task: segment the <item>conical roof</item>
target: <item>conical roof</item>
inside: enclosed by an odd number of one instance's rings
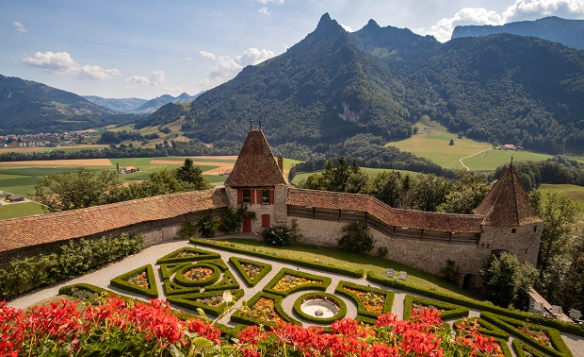
[[[472,213],[485,216],[482,224],[487,225],[509,227],[514,227],[529,224],[537,223],[542,221],[535,210],[531,205],[530,199],[517,174],[511,165],[503,174],[489,192],[485,198]]]
[[[225,182],[225,186],[234,187],[262,187],[286,184],[283,174],[278,165],[273,155],[262,130],[250,130],[241,150],[231,173]]]

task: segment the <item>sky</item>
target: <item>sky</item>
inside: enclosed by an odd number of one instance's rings
[[[326,12],[348,31],[357,31],[373,18],[380,26],[407,28],[420,35],[432,35],[442,42],[448,41],[455,25],[496,25],[551,16],[557,16],[569,19],[584,19],[584,0],[92,0],[0,0],[0,74],[39,82],[81,95],[95,95],[107,98],[138,98],[149,99],[165,94],[177,95],[184,92],[192,95],[212,88],[234,77],[244,66],[256,64],[283,53],[315,29],[321,16]]]

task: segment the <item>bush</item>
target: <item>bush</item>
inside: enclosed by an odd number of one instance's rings
[[[197,229],[203,238],[210,238],[215,236],[218,228],[218,224],[217,223],[212,216],[208,215],[206,215],[199,220],[196,225]]]
[[[274,227],[266,228],[262,233],[264,241],[270,245],[277,246],[282,246],[289,245],[291,238],[291,231],[285,226],[276,226]]]
[[[353,251],[360,253],[368,252],[373,248],[374,244],[374,237],[370,234],[368,225],[366,223],[359,221],[350,224],[343,228],[343,232],[347,232],[340,240],[338,245],[342,249]]]
[[[180,229],[178,233],[178,237],[182,239],[189,239],[190,237],[194,237],[197,231],[197,226],[195,223],[189,222],[184,222],[186,223],[182,224]]]
[[[455,285],[458,285],[459,275],[459,269],[456,265],[455,261],[448,259],[446,263],[446,265],[441,271],[442,274],[445,280]]]
[[[254,220],[256,219],[255,212],[248,211],[246,206],[242,205],[235,211],[229,207],[228,207],[220,220],[218,230],[226,234],[232,233],[237,231],[241,227],[244,217],[249,217]]]

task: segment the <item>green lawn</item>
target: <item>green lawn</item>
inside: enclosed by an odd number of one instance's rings
[[[394,146],[399,148],[400,150],[410,152],[418,156],[426,158],[445,168],[464,169],[460,161],[462,159],[464,164],[474,171],[495,170],[498,166],[509,163],[512,155],[516,161],[541,161],[551,157],[550,155],[546,155],[527,152],[517,152],[511,151],[493,150],[491,144],[464,138],[458,139],[457,134],[449,133],[445,127],[436,122],[431,121],[426,115],[414,126],[418,128],[418,133],[407,139],[386,144],[388,146]],[[454,141],[454,145],[449,145],[451,139]]]
[[[0,206],[0,220],[20,217],[39,214],[45,213],[42,206],[34,202],[24,202],[22,203],[17,203],[8,205],[4,205]]]
[[[565,184],[543,184],[537,189],[544,193],[549,191],[554,192],[567,197],[571,199],[578,207],[579,212],[580,220],[584,220],[584,187],[580,186]]]
[[[461,297],[461,296],[484,300],[484,297],[468,291],[466,291],[435,276],[402,264],[380,258],[340,250],[333,248],[299,244],[293,244],[289,246],[279,247],[268,246],[264,243],[260,241],[244,239],[226,239],[226,241],[233,243],[236,247],[270,254],[270,252],[280,257],[288,257],[301,260],[309,261],[351,269],[362,269],[365,271],[372,271],[381,276],[385,276],[387,268],[392,268],[398,271],[406,271],[408,274],[408,283],[412,285],[445,294]]]

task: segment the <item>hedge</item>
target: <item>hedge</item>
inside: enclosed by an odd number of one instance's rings
[[[156,264],[161,264],[176,263],[196,261],[202,260],[215,259],[220,258],[220,254],[208,251],[195,248],[185,247],[168,254],[161,258],[157,260]],[[182,252],[187,252],[196,253],[197,255],[193,256],[175,257]]]
[[[215,259],[211,260],[207,260],[203,262],[207,264],[212,264],[217,266],[222,272],[228,270],[229,270],[229,268],[225,262],[221,259]]]
[[[238,289],[241,287],[240,286],[237,282],[233,274],[228,270],[227,269],[224,273],[223,279],[217,283],[213,285],[205,287],[205,291],[228,290],[233,290]],[[228,283],[229,279],[232,282]]]
[[[507,340],[505,340],[501,338],[495,337],[495,341],[498,343],[501,348],[501,350],[505,357],[513,357],[513,355],[506,341]]]
[[[197,287],[211,285],[218,281],[221,275],[220,272],[220,268],[213,264],[202,262],[194,265],[187,265],[180,268],[176,273],[174,277],[176,284],[181,285],[185,287]],[[203,280],[197,280],[197,281],[185,279],[183,276],[183,274],[190,270],[199,267],[209,268],[213,270],[213,274],[209,277]]]
[[[508,317],[500,316],[487,312],[480,313],[482,318],[494,324],[507,332],[520,338],[524,341],[540,349],[553,356],[561,357],[568,356],[572,356],[571,352],[565,344],[560,334],[557,330],[539,325],[534,324]],[[545,346],[518,329],[519,326],[524,326],[534,330],[538,330],[546,332],[550,340],[552,347]]]
[[[395,294],[391,291],[381,289],[373,287],[369,287],[361,285],[355,284],[345,281],[340,281],[335,290],[338,293],[347,296],[356,302],[357,306],[358,316],[368,317],[375,319],[380,315],[391,311],[392,306]],[[369,292],[385,296],[385,300],[384,305],[380,314],[373,313],[367,310],[364,303],[360,298],[360,297],[350,292],[343,289],[344,287],[365,292]]]
[[[268,264],[246,259],[234,257],[230,257],[229,261],[234,268],[244,280],[249,287],[254,287],[258,283],[272,270],[272,265]],[[244,263],[256,265],[262,267],[262,270],[254,277],[250,277],[241,266],[241,263]]]
[[[196,293],[200,292],[201,288],[199,287],[186,287],[176,284],[169,280],[165,280],[164,283],[164,287],[167,297],[173,295],[178,295],[192,293]]]
[[[195,311],[199,308],[203,309],[206,312],[214,314],[218,316],[223,313],[227,305],[223,304],[219,306],[214,306],[200,302],[196,302],[195,300],[201,298],[212,297],[217,296],[222,297],[223,292],[219,291],[213,291],[209,292],[205,291],[206,292],[193,294],[174,296],[169,296],[167,299],[168,301],[184,308],[190,309]],[[244,296],[244,291],[241,289],[234,290],[228,290],[233,294],[234,302],[240,299]]]
[[[70,295],[71,297],[71,290],[76,289],[81,289],[93,292],[99,295],[105,294],[109,296],[115,296],[121,298],[127,303],[134,303],[139,302],[148,304],[147,302],[141,301],[119,294],[107,289],[84,283],[79,283],[66,286],[59,289],[59,294]],[[213,327],[218,328],[224,336],[235,336],[245,327],[240,325],[233,327],[228,326],[218,323],[213,323]],[[174,315],[183,320],[191,318],[202,320],[200,316],[193,315],[180,310],[173,309],[172,311]]]
[[[584,328],[572,323],[568,323],[525,312],[510,310],[468,298],[446,295],[439,292],[410,285],[404,282],[394,280],[389,278],[381,277],[370,271],[367,275],[367,280],[376,283],[389,287],[423,295],[459,305],[493,313],[535,323],[554,328],[560,331],[574,334],[579,336],[584,337]]]
[[[347,309],[346,304],[339,298],[334,295],[326,293],[318,292],[312,292],[303,295],[298,298],[295,302],[293,308],[294,313],[300,318],[313,323],[322,324],[329,324],[342,318],[346,315]],[[334,316],[326,318],[312,316],[307,314],[302,311],[301,306],[303,303],[309,300],[317,299],[319,298],[331,301],[340,308],[339,310]]]
[[[150,264],[140,267],[129,272],[112,279],[110,282],[111,285],[124,290],[129,291],[149,297],[154,298],[158,298],[158,291],[153,269],[151,265]],[[128,279],[143,273],[145,272],[148,277],[148,283],[150,287],[146,288],[140,287],[136,285],[128,283]]]
[[[546,357],[548,356],[544,353],[531,346],[524,343],[518,339],[514,339],[512,342],[512,346],[514,351],[515,351],[517,357]]]
[[[161,274],[163,279],[168,279],[180,268],[188,264],[189,263],[184,263],[182,264],[166,264],[160,265]]]
[[[410,295],[406,295],[404,301],[404,305],[403,320],[410,320],[414,303],[424,306],[433,306],[440,310],[441,310],[440,318],[443,320],[452,319],[450,318],[468,317],[469,313],[468,309],[463,307],[430,299],[425,298],[421,297],[417,297]]]
[[[282,268],[270,282],[264,287],[263,291],[272,294],[284,296],[284,297],[296,292],[304,290],[312,289],[317,290],[326,290],[331,283],[331,279],[327,277],[323,277],[286,268]],[[290,275],[292,276],[322,282],[319,284],[314,284],[314,283],[295,286],[284,291],[277,291],[273,289],[277,284],[285,275]]]
[[[508,340],[510,335],[506,332],[498,327],[483,319],[476,317],[467,319],[467,321],[471,326],[475,321],[481,326],[477,328],[477,331],[483,335],[496,337],[504,340]],[[453,323],[453,328],[458,329],[456,326],[461,324],[464,320],[458,320]]]
[[[291,317],[282,309],[282,304],[283,296],[275,295],[263,292],[259,292],[248,301],[247,305],[250,309],[263,297],[274,301],[274,309],[276,312],[284,321],[298,325],[302,324]],[[262,325],[267,326],[276,327],[276,324],[268,321],[245,316],[243,311],[238,310],[233,313],[230,321],[247,325]]]
[[[222,242],[214,242],[214,241],[197,238],[190,238],[190,242],[197,245],[201,245],[234,252],[241,253],[248,255],[277,261],[297,265],[304,267],[333,273],[358,278],[362,278],[364,274],[363,268],[358,270],[338,267],[333,265],[329,265],[285,257],[280,257],[275,254],[277,253],[269,254],[235,247],[230,244],[232,243]]]

